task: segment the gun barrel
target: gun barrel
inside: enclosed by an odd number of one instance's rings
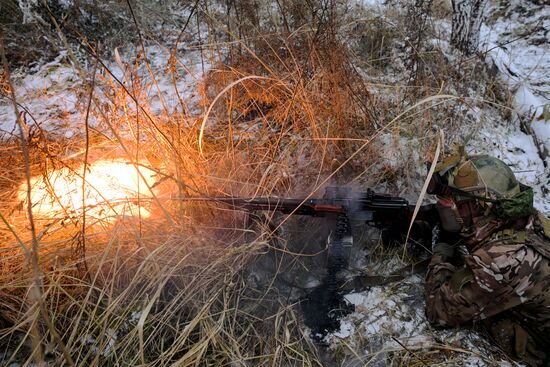
[[[329,200],[311,199],[286,199],[274,197],[245,198],[235,197],[208,197],[204,198],[191,197],[182,199],[186,201],[202,201],[222,203],[236,209],[243,209],[253,211],[278,211],[284,214],[290,214],[316,216],[321,216],[328,213],[342,213],[344,209],[343,205]]]

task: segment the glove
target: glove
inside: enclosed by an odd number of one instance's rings
[[[437,243],[433,246],[432,250],[434,256],[438,256],[442,258],[440,260],[445,261],[451,258],[455,255],[456,250],[455,246],[445,243]]]

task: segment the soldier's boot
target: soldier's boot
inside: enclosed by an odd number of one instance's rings
[[[513,319],[507,318],[492,319],[486,320],[485,325],[496,343],[509,357],[534,367],[549,366],[548,361],[548,356],[523,327]]]

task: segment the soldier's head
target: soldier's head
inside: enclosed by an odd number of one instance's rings
[[[436,168],[436,172],[432,178],[428,192],[438,195],[436,207],[439,213],[443,229],[450,232],[457,232],[464,236],[468,236],[474,232],[476,223],[491,213],[494,203],[504,198],[512,198],[520,192],[520,186],[513,172],[504,162],[496,158],[485,155],[467,156],[462,149],[456,154],[443,160]]]

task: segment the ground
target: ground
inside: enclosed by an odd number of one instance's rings
[[[476,153],[494,155],[509,164],[521,181],[534,187],[537,194],[535,201],[537,208],[547,214],[550,207],[548,188],[550,168],[547,154],[541,156],[550,146],[549,134],[550,125],[543,113],[550,99],[547,80],[550,63],[550,48],[548,42],[539,42],[548,37],[549,7],[521,2],[505,4],[491,4],[488,24],[483,24],[482,49],[488,63],[494,65],[500,78],[513,93],[513,117],[505,122],[493,115],[490,108],[478,110],[474,126],[468,125],[467,129],[475,129],[470,145]],[[407,350],[409,361],[418,363],[425,357],[428,365],[433,362],[429,353],[425,355],[421,350],[452,346],[445,361],[437,361],[443,365],[485,366],[490,365],[512,365],[513,363],[497,352],[485,336],[472,329],[453,331],[434,330],[428,323],[423,312],[422,279],[417,276],[412,276],[402,282],[388,286],[374,287],[368,291],[346,295],[346,299],[356,307],[356,311],[342,320],[340,330],[327,337],[331,348],[343,350],[348,365],[384,365],[388,352]],[[450,25],[445,22],[440,22],[441,34],[448,40]],[[522,125],[523,118],[532,129],[526,132]],[[379,10],[384,6],[379,4],[369,4]]]
[[[478,54],[466,57],[449,47],[450,31],[449,3],[438,2],[429,20],[430,30],[423,41],[426,52],[420,64],[430,71],[434,83],[414,106],[406,105],[408,71],[405,60],[407,42],[389,25],[407,15],[402,2],[361,1],[348,3],[349,11],[339,34],[351,51],[354,65],[372,101],[376,101],[382,112],[372,118],[380,130],[367,140],[381,153],[369,169],[388,172],[387,180],[355,172],[359,179],[321,178],[322,168],[307,170],[309,153],[298,150],[304,136],[297,127],[270,125],[260,118],[270,108],[242,109],[232,115],[239,124],[225,126],[224,118],[207,118],[218,113],[214,102],[233,99],[224,95],[226,85],[241,77],[261,84],[259,76],[247,76],[239,71],[211,96],[205,88],[205,81],[224,68],[219,66],[232,58],[225,42],[216,43],[211,23],[191,23],[190,29],[180,41],[178,26],[162,28],[163,34],[141,46],[137,43],[116,49],[99,65],[92,58],[85,64],[88,72],[94,68],[100,70],[95,81],[98,106],[120,99],[152,116],[158,122],[175,121],[174,116],[185,106],[186,119],[181,123],[202,138],[207,149],[227,140],[220,132],[228,131],[232,145],[238,147],[280,137],[283,152],[265,171],[258,187],[265,186],[269,171],[281,172],[277,185],[293,186],[289,194],[308,192],[295,187],[302,181],[312,180],[304,186],[319,189],[333,180],[363,189],[367,185],[403,196],[414,202],[423,183],[428,148],[434,147],[440,130],[444,131],[447,143],[457,140],[464,141],[470,152],[494,155],[509,164],[519,179],[534,188],[536,209],[550,216],[550,45],[547,41],[550,27],[550,6],[517,0],[510,2],[489,2]],[[339,329],[325,336],[320,347],[323,363],[336,366],[435,365],[494,366],[517,365],[498,350],[481,330],[474,326],[456,330],[435,329],[428,323],[424,314],[422,274],[413,274],[401,281],[345,295],[345,299],[355,310],[341,319]],[[30,136],[44,131],[50,140],[77,141],[84,138],[84,124],[111,143],[119,139],[113,129],[102,122],[99,114],[89,115],[87,83],[67,51],[60,51],[55,59],[12,70],[13,87]],[[371,249],[377,237],[375,232],[368,241],[358,241],[353,250],[350,273],[389,274],[408,262],[397,253],[393,257],[380,256]],[[90,345],[97,355],[109,356],[118,336],[135,327],[142,339],[149,308],[126,312],[119,335],[112,327],[106,328],[107,341],[99,347],[92,335],[83,335],[83,345]],[[0,97],[0,135],[4,142],[16,139],[19,133],[8,92]],[[302,265],[298,291],[281,286],[281,293],[294,303],[321,280],[322,272]],[[254,184],[240,186],[235,173],[235,184],[230,177],[218,177],[211,186],[219,185],[223,192],[253,192]],[[270,269],[260,269],[265,263],[258,261],[247,276],[259,283],[269,282]],[[450,64],[459,76],[447,83],[445,77],[434,72],[443,63]],[[194,11],[184,5],[176,15],[182,25]],[[406,111],[419,111],[421,118],[399,119],[398,107]],[[336,171],[345,172],[343,157],[329,162]],[[119,109],[105,109],[106,113],[121,119],[129,115]],[[118,83],[123,84],[138,97],[139,103],[125,95]],[[145,138],[160,145],[166,142],[152,133]],[[225,8],[216,2],[209,11],[223,13]],[[67,155],[82,154],[69,144],[66,148]],[[270,105],[271,101],[259,97],[253,103]],[[139,131],[122,128],[125,134],[139,136]],[[177,61],[173,60],[172,48],[177,38]],[[284,140],[293,128],[297,139]],[[213,231],[221,231],[224,223],[211,225]],[[310,232],[320,236],[326,235],[326,228]],[[377,45],[377,54],[366,53]],[[155,156],[161,167],[164,156]],[[260,135],[265,130],[273,131],[273,135]],[[281,234],[285,241],[293,231]],[[198,180],[207,180],[209,175],[205,173]],[[149,65],[138,61],[145,56]],[[0,355],[0,364],[9,357]],[[305,336],[308,328],[300,325]],[[324,244],[324,238],[312,239]],[[221,167],[228,162],[216,161]],[[126,208],[132,217],[136,212]]]

